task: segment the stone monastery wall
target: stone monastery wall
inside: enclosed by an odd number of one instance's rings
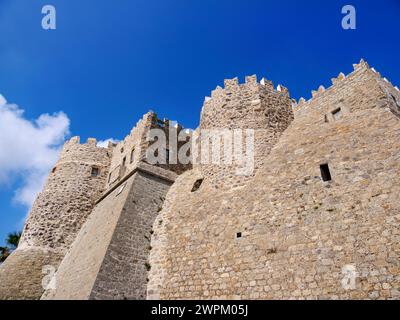
[[[295,299],[400,298],[399,231],[399,171],[400,123],[392,108],[393,101],[384,90],[375,72],[362,61],[349,76],[337,79],[331,88],[314,93],[313,99],[294,106],[295,118],[266,158],[264,167],[260,168],[255,178],[242,189],[225,192],[215,192],[206,179],[197,191],[191,192],[193,184],[203,175],[200,168],[185,173],[179,177],[168,194],[162,211],[154,224],[148,291],[148,299]],[[355,281],[350,287],[345,284],[347,272],[353,272]]]
[[[124,140],[107,148],[97,148],[94,138],[81,145],[77,136],[66,143],[58,161],[30,212],[19,247],[0,267],[0,299],[316,299],[400,299],[400,202],[400,91],[362,60],[349,75],[340,74],[327,89],[321,86],[308,102],[301,98],[298,103],[290,98],[288,90],[280,85],[275,89],[272,82],[250,75],[242,85],[235,79],[225,80],[224,88],[217,87],[204,102],[198,134],[203,129],[255,129],[255,171],[247,176],[235,176],[236,167],[213,164],[151,164],[146,154],[152,144],[146,139],[150,129],[181,132],[182,127],[167,120],[161,120],[152,112],[147,113]],[[43,289],[43,269],[48,265],[58,270],[52,280],[53,286]],[[172,141],[168,141],[166,156],[173,157]]]

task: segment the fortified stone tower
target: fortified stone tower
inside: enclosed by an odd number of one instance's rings
[[[212,93],[211,97],[206,97],[201,116],[201,135],[204,129],[217,129],[223,139],[221,149],[228,145],[233,147],[231,154],[234,154],[232,165],[224,165],[223,159],[218,167],[215,163],[201,165],[201,170],[206,181],[218,188],[229,188],[241,186],[253,176],[262,165],[266,157],[277,140],[293,119],[292,104],[288,90],[279,84],[275,91],[273,83],[263,78],[259,84],[255,75],[246,77],[244,84],[239,84],[238,78],[224,80],[224,89],[218,86]],[[247,129],[254,130],[254,158],[254,170],[245,175],[237,175],[237,169],[243,166],[234,161],[239,152],[245,155],[247,143],[246,134]],[[233,132],[238,130],[242,132],[242,150],[236,150],[233,143],[225,139],[227,134],[234,139]],[[215,139],[218,133],[211,133]],[[205,142],[203,137],[201,143]]]
[[[93,207],[96,200],[104,190],[110,162],[110,149],[96,147],[96,139],[88,139],[87,143],[81,145],[78,137],[74,137],[64,145],[60,158],[50,174],[43,190],[37,197],[24,228],[22,237],[17,250],[8,258],[0,270],[0,299],[39,299],[43,291],[42,280],[46,273],[56,269],[69,248]]]
[[[152,165],[148,163],[147,151],[151,144],[147,136],[152,128],[169,131],[171,125],[170,121],[158,119],[155,113],[149,112],[140,120],[125,139],[112,147],[112,160],[104,194],[97,200],[96,205],[87,221],[82,228],[68,253],[63,260],[57,272],[54,282],[56,286],[45,292],[42,299],[146,299],[147,274],[149,270],[148,257],[151,249],[150,242],[154,220],[161,210],[167,192],[179,173],[191,168],[191,165],[176,165],[161,164]],[[181,126],[173,125],[174,130],[181,131]],[[166,148],[173,142],[168,140]]]

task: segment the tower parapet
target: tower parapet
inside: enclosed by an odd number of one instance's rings
[[[92,208],[95,202],[100,196],[103,191],[108,173],[110,158],[110,151],[106,148],[97,147],[97,140],[90,138],[82,145],[79,137],[74,137],[66,142],[61,152],[59,160],[53,168],[42,191],[37,198],[34,204],[25,226],[20,245],[23,248],[31,246],[36,246],[53,249],[63,252],[68,249]]]
[[[293,110],[296,118],[310,115],[310,113],[321,113],[321,123],[333,121],[333,114],[340,109],[341,113],[350,113],[364,109],[368,106],[369,107],[377,106],[370,103],[360,104],[354,104],[352,96],[358,92],[363,91],[365,100],[372,99],[378,96],[380,100],[378,107],[387,107],[395,114],[400,117],[400,91],[378,72],[368,64],[365,60],[361,59],[359,63],[353,65],[353,71],[347,75],[342,72],[335,78],[331,78],[332,84],[327,90],[321,85],[317,91],[312,91],[312,98],[307,101],[301,97],[298,102],[293,104]]]
[[[212,185],[219,188],[230,187],[238,187],[244,184],[263,164],[266,157],[277,140],[293,119],[290,95],[288,89],[279,84],[275,90],[272,82],[263,78],[259,83],[257,77],[254,75],[245,77],[245,83],[240,84],[238,78],[224,80],[224,88],[218,87],[205,100],[201,115],[200,134],[206,130],[218,129],[235,131],[241,128],[243,136],[243,153],[246,149],[245,142],[246,130],[254,130],[254,169],[250,175],[237,175],[238,166],[233,158],[233,165],[224,165],[202,164],[201,168],[205,178],[210,181]]]
[[[112,156],[109,175],[107,179],[107,190],[115,186],[127,176],[135,170],[141,162],[148,162],[147,152],[153,141],[149,141],[149,132],[153,129],[159,129],[165,133],[166,141],[166,148],[169,155],[170,135],[170,131],[175,131],[176,138],[183,127],[167,119],[160,120],[155,113],[150,111],[143,116],[131,131],[123,140],[111,147],[112,152]],[[183,165],[179,163],[173,164],[169,163],[161,164],[156,164],[156,166],[172,171],[179,174],[192,167],[189,165]],[[180,143],[176,141],[179,150]]]

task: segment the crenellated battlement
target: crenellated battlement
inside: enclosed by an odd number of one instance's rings
[[[102,147],[97,146],[97,142],[98,142],[96,138],[90,138],[92,137],[87,138],[86,142],[82,143],[81,144],[81,140],[80,136],[74,136],[64,143],[63,149],[70,150],[68,149],[73,148],[79,146],[96,147],[100,149],[105,149]],[[112,143],[107,146],[110,147],[113,145]]]
[[[66,141],[65,145],[68,145],[81,144],[80,139],[81,141],[80,136],[75,136]],[[95,138],[88,138],[85,144],[84,142],[83,144],[94,145],[92,144],[96,145],[97,143],[97,139]]]
[[[224,87],[218,86],[211,93],[211,97],[206,97],[202,108],[200,125],[201,133],[204,130],[222,129],[237,130],[235,129],[250,130],[254,133],[254,168],[253,175],[262,166],[266,157],[280,136],[289,125],[293,119],[293,113],[291,107],[292,101],[291,101],[288,89],[279,84],[275,89],[273,82],[264,78],[258,81],[256,75],[245,76],[245,83],[239,83],[239,78],[227,79],[224,80]],[[233,185],[237,187],[243,186],[251,177],[238,176],[233,173],[238,169],[234,165],[226,166],[205,165],[200,166],[206,181],[218,188],[231,188]]]
[[[242,92],[247,91],[255,93],[264,92],[268,92],[282,95],[283,94],[289,96],[289,90],[279,83],[275,89],[273,82],[262,77],[259,83],[255,74],[250,76],[245,76],[245,83],[240,83],[238,77],[230,79],[224,79],[224,87],[218,86],[211,92],[211,96],[206,96],[204,100],[205,105],[209,103],[221,101],[225,100],[226,98],[236,94],[240,94]]]
[[[259,82],[256,75],[245,76],[245,83],[239,83],[239,78],[227,79],[224,80],[224,87],[218,86],[211,92],[211,96],[205,97],[201,115],[201,128],[240,128],[263,129],[267,128],[271,125],[271,121],[275,122],[277,118],[268,116],[271,110],[286,110],[288,115],[291,113],[290,108],[292,102],[290,98],[289,90],[280,84],[275,87],[272,81],[262,78]]]
[[[105,148],[97,146],[97,140],[94,138],[88,138],[85,143],[80,143],[80,136],[74,136],[69,140],[65,143],[62,149],[58,163],[71,161],[78,162],[83,162],[88,163],[95,162],[99,161],[103,163],[109,163],[111,157],[112,147],[109,143],[108,148]]]
[[[341,91],[345,97],[345,91],[349,91],[351,88],[360,87],[364,83],[370,80],[387,83],[391,86],[399,93],[398,87],[392,85],[386,78],[382,78],[381,74],[369,66],[369,64],[364,60],[363,59],[357,64],[353,64],[353,70],[350,74],[346,75],[341,71],[337,77],[331,79],[332,84],[328,89],[323,86],[319,86],[318,90],[312,90],[311,94],[311,98],[307,100],[301,97],[298,102],[294,100],[292,107],[295,115],[302,114],[315,105],[319,105],[324,100],[335,99],[332,95],[336,95]]]
[[[165,132],[165,136],[167,139],[167,149],[169,145],[169,132],[171,129],[176,130],[178,133],[184,128],[179,124],[166,118],[162,119],[158,118],[157,114],[152,111],[150,111],[141,118],[131,130],[129,134],[121,141],[111,146],[112,160],[111,158],[110,173],[107,182],[107,189],[111,188],[120,182],[125,177],[135,170],[140,163],[147,162],[147,150],[153,142],[149,140],[149,132],[153,129],[159,129]],[[157,164],[157,166],[173,171],[179,174],[186,170],[189,166],[182,166],[179,164]]]

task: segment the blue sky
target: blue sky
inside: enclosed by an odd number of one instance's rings
[[[8,232],[20,228],[33,197],[51,164],[56,158],[58,147],[69,135],[80,135],[84,140],[88,137],[122,139],[141,116],[151,108],[160,116],[176,120],[186,127],[196,128],[204,97],[225,79],[237,76],[243,81],[245,75],[257,74],[288,87],[293,98],[310,97],[311,91],[321,85],[329,86],[331,77],[337,76],[339,72],[350,73],[353,64],[362,57],[396,85],[400,85],[399,32],[400,0],[362,1],[342,1],[188,0],[62,0],[0,0],[0,93],[8,102],[2,114],[10,117],[0,130],[0,177],[0,245]],[[46,4],[55,5],[57,12],[57,30],[46,31],[41,28],[41,8]],[[357,30],[343,30],[341,26],[341,8],[347,4],[354,5],[357,11]]]

